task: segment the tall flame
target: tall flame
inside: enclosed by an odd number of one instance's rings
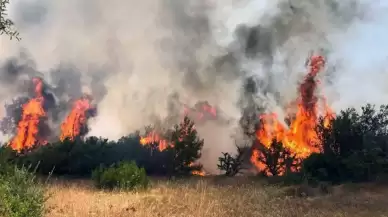
[[[35,87],[35,97],[22,106],[22,117],[18,124],[16,135],[13,138],[10,143],[11,148],[17,151],[20,151],[26,148],[30,148],[36,145],[40,145],[45,144],[48,142],[39,136],[39,124],[46,115],[43,106],[44,101],[43,92],[43,81],[39,78],[33,78],[33,83]]]
[[[312,153],[321,151],[313,144],[320,143],[316,131],[316,127],[318,123],[319,114],[318,109],[318,98],[316,95],[317,84],[316,77],[325,65],[325,60],[323,56],[317,55],[311,57],[309,63],[309,72],[300,86],[299,90],[300,94],[297,100],[297,110],[295,114],[288,114],[288,119],[290,123],[288,127],[283,124],[278,118],[276,113],[260,115],[261,124],[260,128],[256,131],[256,137],[259,142],[266,147],[269,148],[273,140],[280,142],[299,159],[303,159],[307,157]],[[251,161],[259,170],[263,170],[266,166],[257,160],[260,154],[258,150],[254,149],[252,154]],[[334,113],[329,107],[324,99],[325,126],[329,127],[329,120],[334,117]]]
[[[81,135],[82,131],[86,124],[87,120],[87,112],[94,107],[92,107],[90,101],[90,97],[87,96],[83,96],[83,97],[75,101],[74,103],[71,111],[64,121],[61,125],[61,131],[60,140],[62,141],[66,139],[74,140],[77,137]]]

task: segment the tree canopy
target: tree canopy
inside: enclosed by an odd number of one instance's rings
[[[14,24],[12,20],[6,17],[8,16],[7,11],[7,5],[9,4],[9,0],[0,0],[0,35],[8,35],[11,39],[14,38],[18,39],[19,41],[19,34],[14,27]]]

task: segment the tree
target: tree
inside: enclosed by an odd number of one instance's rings
[[[318,142],[317,146],[321,149],[321,153],[312,155],[303,161],[303,170],[306,175],[319,180],[340,183],[346,181],[370,181],[375,179],[379,176],[387,173],[388,159],[388,106],[384,105],[378,109],[374,106],[368,104],[361,108],[361,112],[357,112],[353,107],[342,111],[329,123],[329,129],[324,122],[324,118],[321,118],[317,128]]]
[[[277,141],[274,139],[271,144],[268,148],[261,144],[258,145],[259,154],[257,160],[266,166],[262,172],[266,176],[277,176],[294,171],[299,167],[299,161],[293,153],[283,146],[282,142]]]
[[[9,4],[9,0],[0,0],[0,35],[4,35],[3,34],[10,36],[11,40],[13,37],[20,41],[19,34],[14,28],[14,24],[13,21],[5,17],[8,15],[7,12],[7,5]]]
[[[178,125],[175,125],[173,132],[171,134],[171,139],[173,146],[167,149],[171,163],[170,162],[168,166],[170,175],[177,174],[185,175],[190,173],[196,170],[200,170],[202,166],[200,165],[193,166],[194,162],[201,157],[201,150],[204,144],[204,140],[199,138],[193,122],[186,116],[183,121],[183,122]]]

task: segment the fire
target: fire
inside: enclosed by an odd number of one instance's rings
[[[195,170],[191,171],[192,176],[193,175],[200,176],[206,176],[206,172],[202,169],[200,170]],[[199,165],[197,164],[192,162],[189,166],[191,167],[195,167]]]
[[[71,111],[64,121],[61,125],[61,131],[60,140],[62,141],[66,139],[67,138],[71,140],[73,140],[77,137],[81,135],[82,135],[84,127],[86,126],[88,112],[93,108],[90,102],[91,101],[90,97],[86,96],[83,96],[83,97],[75,101],[74,103]]]
[[[39,78],[33,78],[33,83],[35,87],[35,97],[22,106],[22,117],[18,124],[17,131],[15,137],[11,140],[10,144],[11,148],[17,151],[20,151],[26,148],[30,148],[36,145],[43,145],[47,143],[47,141],[39,137],[39,125],[42,119],[46,117],[46,113],[43,107],[44,102],[43,91],[43,81]]]
[[[183,112],[184,116],[188,116],[191,118],[192,118],[198,122],[203,121],[206,119],[212,119],[217,118],[217,109],[209,104],[207,101],[202,101],[204,102],[199,102],[195,104],[194,108],[190,108],[187,106],[184,107],[184,111]]]
[[[256,137],[259,142],[266,147],[269,148],[273,140],[280,142],[298,158],[303,159],[309,156],[309,155],[320,151],[315,145],[320,143],[315,129],[318,123],[319,114],[318,101],[316,94],[317,84],[316,77],[325,65],[325,60],[323,56],[318,55],[310,57],[309,66],[309,72],[300,86],[299,90],[300,94],[296,102],[297,106],[297,111],[293,114],[288,114],[287,120],[290,124],[287,126],[279,120],[276,113],[260,115],[261,126],[256,132]],[[257,160],[260,154],[259,150],[254,149],[251,157],[251,161],[259,171],[264,169],[265,165]],[[329,122],[334,116],[333,112],[326,103],[324,98],[324,104],[325,126],[329,128]]]
[[[159,151],[163,151],[169,147],[173,147],[173,144],[169,142],[165,139],[164,139],[158,134],[154,131],[151,132],[146,135],[148,136],[142,137],[140,137],[140,144],[145,145],[159,144],[158,145],[158,149]]]

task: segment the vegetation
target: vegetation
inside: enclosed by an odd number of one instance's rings
[[[183,121],[180,125],[176,125],[173,132],[172,131],[171,140],[173,143],[173,147],[169,147],[167,151],[169,156],[168,158],[169,162],[167,164],[170,175],[178,174],[179,175],[185,175],[190,174],[194,170],[199,170],[203,167],[197,163],[194,167],[193,163],[201,157],[201,150],[204,144],[204,140],[199,138],[196,131],[194,127],[194,123],[186,116]]]
[[[193,122],[186,117],[180,125],[176,125],[174,129],[170,134],[170,142],[175,145],[160,152],[157,146],[140,144],[140,137],[138,133],[126,136],[116,141],[109,141],[105,139],[94,137],[90,137],[84,140],[65,140],[39,147],[34,148],[18,155],[14,160],[18,165],[39,165],[37,172],[45,175],[49,174],[82,177],[90,177],[92,171],[101,166],[106,167],[124,161],[128,162],[133,161],[140,167],[144,168],[148,175],[174,175],[189,174],[192,170],[201,169],[200,165],[193,166],[192,163],[199,159],[201,150],[203,145],[203,140],[199,139],[196,131]]]
[[[137,166],[135,162],[120,162],[122,163],[112,165],[107,168],[101,167],[93,171],[92,178],[98,188],[112,189],[129,190],[143,189],[148,188],[149,180],[144,169]]]
[[[330,194],[323,195],[317,188],[282,187],[266,185],[256,179],[244,177],[221,178],[205,177],[198,180],[193,178],[182,180],[172,181],[154,180],[151,190],[136,193],[117,191],[101,191],[92,188],[91,183],[81,180],[76,181],[58,180],[51,179],[48,189],[51,196],[47,202],[47,206],[51,208],[46,217],[79,216],[113,216],[122,217],[126,216],[147,217],[155,216],[164,217],[172,216],[183,217],[189,216],[194,217],[227,217],[232,216],[279,217],[302,216],[309,217],[348,216],[355,217],[388,216],[387,202],[388,188],[383,186],[367,185],[346,185],[333,187]],[[308,195],[314,199],[307,199],[302,195]]]
[[[18,168],[10,164],[10,160],[12,160],[13,156],[12,152],[7,148],[2,147],[0,159],[0,216],[15,217],[26,217],[24,216],[39,217],[44,215],[44,204],[46,200],[43,187],[36,182],[34,174],[26,167]]]
[[[266,165],[265,169],[261,173],[273,176],[277,176],[285,174],[289,174],[293,171],[295,171],[298,166],[298,161],[294,154],[292,154],[289,150],[284,147],[282,143],[275,140],[273,140],[270,147],[268,148],[260,144],[258,145],[260,153],[258,156],[258,161]]]
[[[11,39],[14,38],[18,39],[19,41],[19,33],[14,29],[14,25],[13,21],[7,18],[6,18],[8,14],[7,13],[7,5],[9,4],[9,0],[0,0],[0,35],[4,35],[2,34],[8,35]]]
[[[303,164],[304,172],[311,177],[321,180],[328,181],[335,183],[346,182],[358,182],[373,181],[387,174],[388,158],[388,106],[382,106],[378,108],[369,104],[361,108],[361,112],[357,112],[354,108],[345,110],[338,115],[336,119],[332,120],[330,129],[325,129],[322,119],[317,131],[321,141],[323,142],[321,146],[322,153],[313,155],[306,159]]]
[[[238,174],[243,168],[244,154],[246,150],[243,148],[236,146],[237,150],[237,155],[233,156],[228,153],[222,153],[223,156],[218,159],[219,160],[219,164],[217,165],[218,169],[224,172],[224,175],[229,176],[234,176]]]
[[[260,154],[257,159],[267,166],[262,173],[273,176],[277,176],[285,174],[294,178],[298,175],[309,181],[322,181],[337,184],[347,182],[361,182],[374,181],[387,176],[388,170],[388,106],[382,106],[378,108],[369,104],[361,108],[360,112],[353,108],[342,111],[330,122],[330,128],[325,127],[324,120],[325,119],[321,118],[316,130],[320,141],[317,145],[321,152],[313,154],[302,161],[295,158],[280,142],[274,141],[270,148],[260,147]],[[301,172],[295,174],[296,168]]]

